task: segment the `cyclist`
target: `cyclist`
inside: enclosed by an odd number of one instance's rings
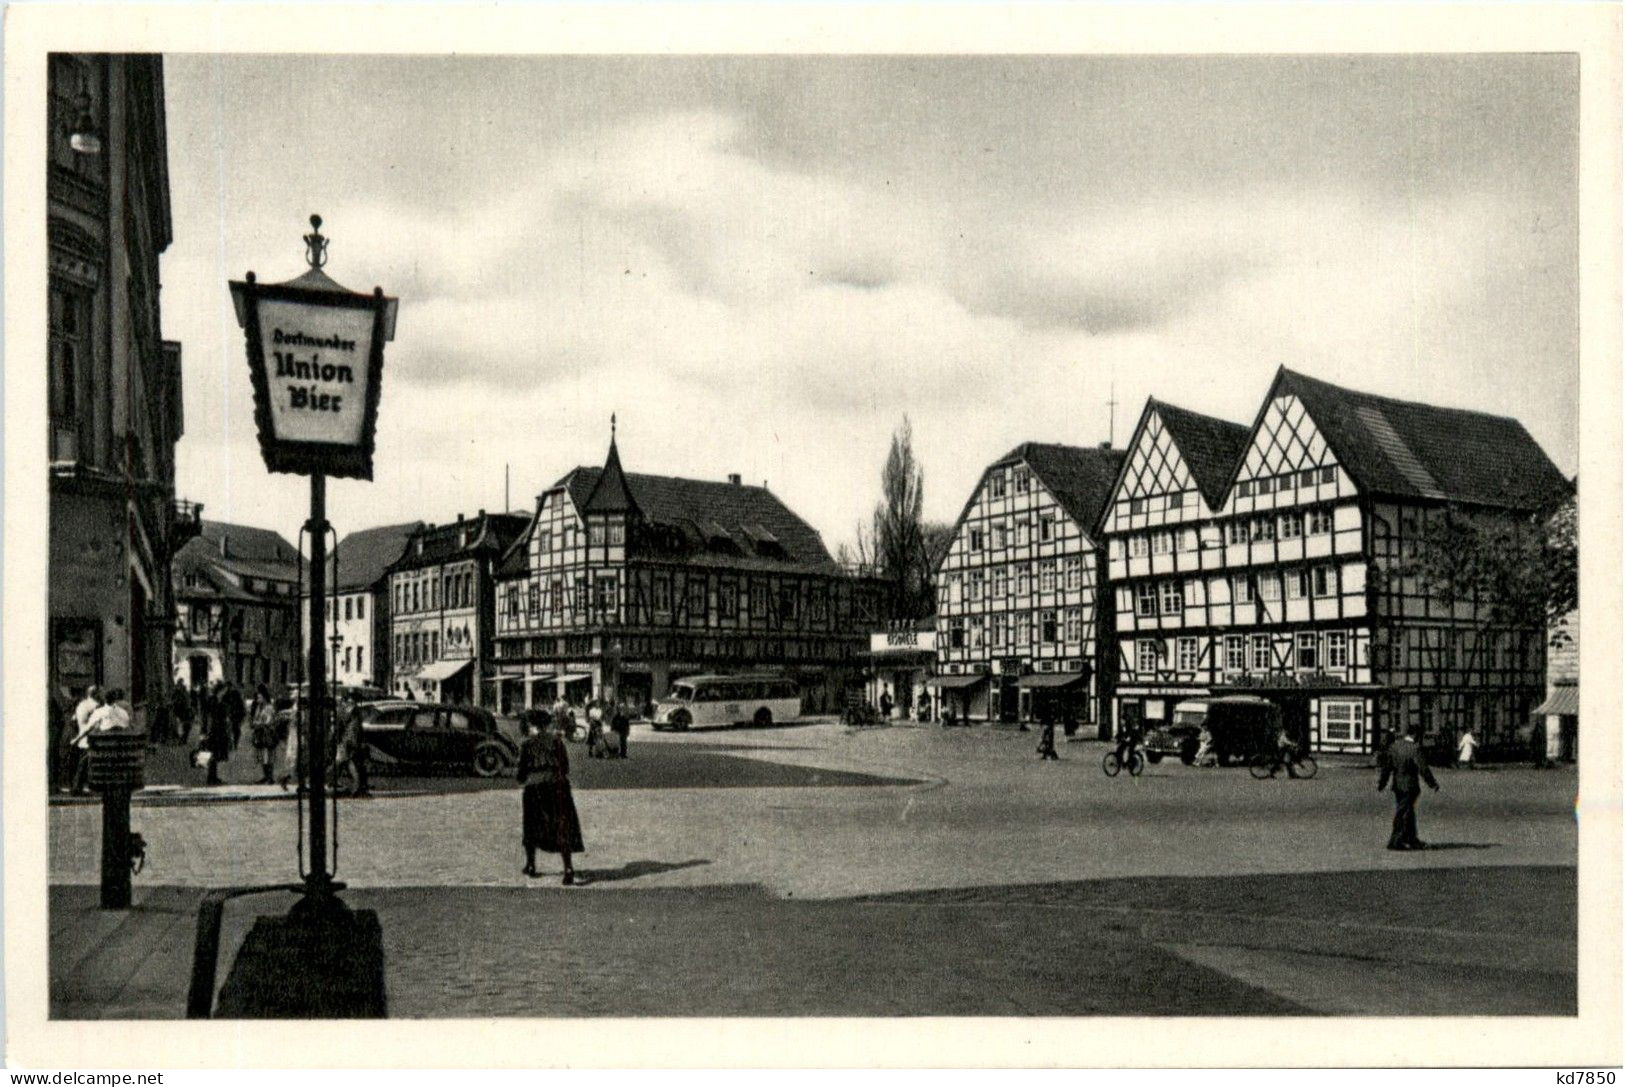
[[[1274,777],[1279,770],[1283,768],[1287,771],[1289,777],[1296,780],[1299,776],[1295,769],[1299,756],[1298,745],[1288,734],[1283,726],[1276,733],[1274,749],[1274,761],[1270,770],[1270,777]]]
[[[1143,748],[1143,728],[1136,723],[1123,725],[1119,730],[1116,748],[1116,753],[1123,766],[1128,766],[1132,751],[1138,748]]]

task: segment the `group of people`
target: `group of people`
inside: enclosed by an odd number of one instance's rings
[[[86,687],[80,700],[75,704],[71,714],[64,716],[54,698],[50,701],[52,753],[53,789],[79,795],[88,792],[90,739],[93,734],[129,730],[133,729],[133,714],[122,689],[114,688],[103,690],[99,685],[91,684]]]

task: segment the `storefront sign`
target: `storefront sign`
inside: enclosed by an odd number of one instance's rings
[[[1227,677],[1224,686],[1236,688],[1260,688],[1273,689],[1294,688],[1301,689],[1336,688],[1345,686],[1347,681],[1341,677],[1330,675],[1322,672],[1298,674],[1283,672],[1272,672],[1263,674],[1248,674]]]
[[[934,652],[936,645],[936,631],[894,630],[883,632],[872,632],[870,638],[870,649],[872,653],[883,653],[889,651],[902,653],[915,652]]]

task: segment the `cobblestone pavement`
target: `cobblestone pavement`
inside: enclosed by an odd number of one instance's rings
[[[1253,781],[1244,770],[1197,770],[1164,762],[1139,779],[1104,777],[1099,743],[1064,744],[1061,762],[1038,762],[1035,735],[984,729],[883,728],[853,732],[825,722],[804,727],[634,736],[633,755],[711,754],[718,775],[746,759],[767,779],[787,768],[868,775],[869,787],[764,786],[577,789],[589,852],[578,860],[584,887],[522,877],[515,788],[341,802],[339,869],[353,905],[377,909],[383,922],[392,1014],[410,1016],[524,1014],[1026,1014],[1314,1012],[1511,1014],[1572,1008],[1574,983],[1575,774],[1518,769],[1441,774],[1442,791],[1423,798],[1420,830],[1438,849],[1397,855],[1383,850],[1391,804],[1362,765],[1330,762],[1313,781]],[[60,1015],[155,1014],[168,981],[190,961],[190,916],[201,888],[280,882],[293,876],[296,807],[290,802],[141,806],[133,816],[152,857],[138,884],[144,905],[101,939],[133,943],[135,966],[106,978],[79,956],[78,904],[94,897],[99,826],[94,805],[53,806],[50,823],[53,1006]],[[223,964],[254,914],[286,907],[269,898],[232,906]],[[1394,947],[1430,965],[1400,985]]]

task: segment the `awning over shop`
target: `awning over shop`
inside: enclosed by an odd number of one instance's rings
[[[421,681],[443,682],[453,677],[472,664],[472,659],[437,660],[422,668],[415,678]]]
[[[1019,688],[1030,689],[1058,689],[1068,687],[1083,681],[1086,677],[1083,672],[1067,672],[1063,673],[1038,673],[1022,675],[1017,679],[1016,684]]]
[[[1565,685],[1553,688],[1549,696],[1533,713],[1542,716],[1578,716],[1579,710],[1578,685]]]
[[[926,686],[939,689],[966,689],[988,680],[988,675],[980,673],[962,675],[949,675],[933,677],[926,682]]]
[[[588,681],[592,678],[590,674],[586,673],[566,673],[554,677],[553,681],[559,684],[564,685],[576,682]]]

